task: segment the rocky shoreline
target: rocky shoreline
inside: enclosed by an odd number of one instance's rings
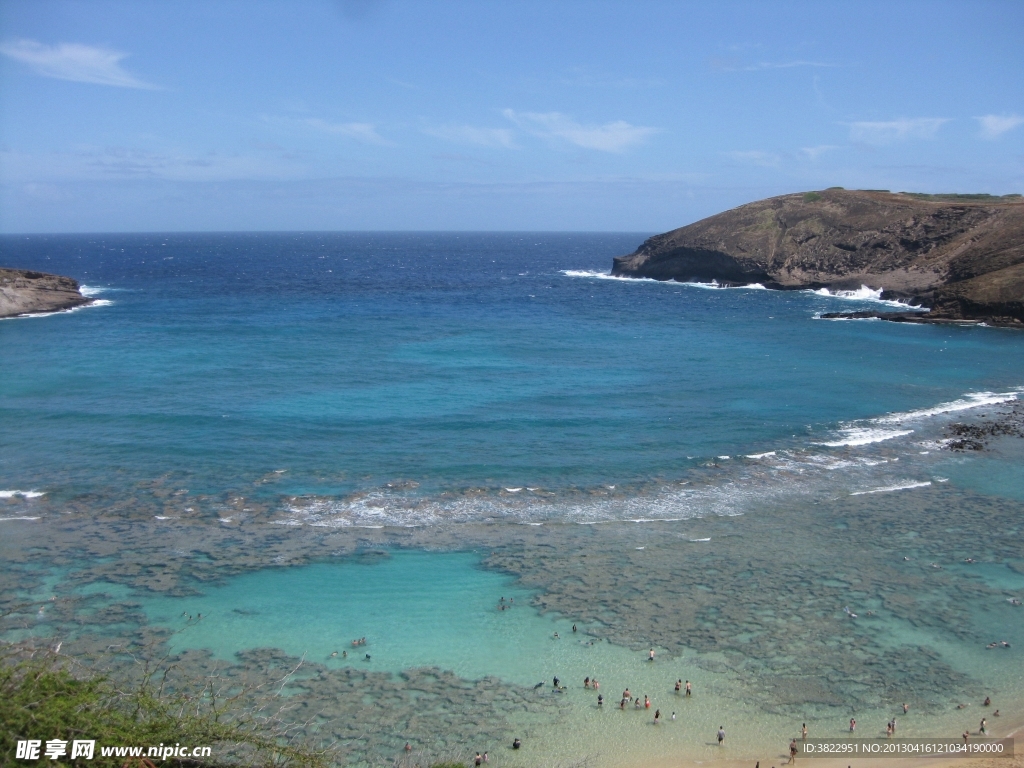
[[[54,275],[35,271],[0,268],[0,319],[45,312],[54,312],[91,304],[94,300],[82,295],[78,282],[70,277]]]
[[[965,323],[1024,328],[1024,199],[1019,195],[933,195],[833,188],[821,191],[786,195],[750,203],[646,240],[634,253],[614,259],[612,273],[617,276],[739,285],[758,283],[772,289],[804,289],[855,290],[863,286],[884,291],[881,297],[931,309],[913,312],[831,313],[825,319],[859,319],[870,317],[900,322],[927,323]]]

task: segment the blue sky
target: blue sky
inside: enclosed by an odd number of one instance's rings
[[[655,2],[416,2],[360,0],[265,2],[63,2],[0,0],[0,232],[267,230],[667,230],[748,201],[776,194],[834,186],[934,192],[1024,192],[1024,2]]]

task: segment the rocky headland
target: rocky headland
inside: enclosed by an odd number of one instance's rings
[[[758,283],[773,289],[807,289],[854,290],[864,285],[883,292],[882,298],[905,301],[929,311],[834,313],[822,317],[841,318],[871,317],[908,322],[975,323],[1024,328],[1024,199],[1019,195],[939,195],[833,188],[822,191],[785,195],[750,203],[646,240],[634,253],[614,259],[612,273],[618,276],[740,285]]]
[[[4,318],[36,313],[64,310],[92,303],[92,299],[82,295],[78,282],[72,278],[27,270],[0,268],[0,318]]]

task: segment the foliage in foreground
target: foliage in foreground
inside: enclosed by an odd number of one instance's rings
[[[28,656],[14,648],[0,649],[0,765],[30,766],[34,763],[15,760],[17,741],[27,739],[66,740],[69,748],[74,739],[96,739],[96,748],[93,760],[63,758],[54,762],[42,756],[36,766],[106,766],[143,765],[142,761],[100,755],[100,746],[154,746],[159,745],[212,746],[212,757],[201,759],[181,759],[153,760],[160,766],[210,766],[230,764],[322,768],[330,763],[328,751],[315,751],[295,743],[291,733],[278,718],[242,704],[241,692],[221,698],[208,684],[192,690],[169,690],[166,667],[159,676],[146,670],[139,682],[123,688],[110,678],[75,668],[66,658],[50,653]]]

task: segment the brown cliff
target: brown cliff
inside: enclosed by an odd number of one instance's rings
[[[776,289],[820,288],[855,289],[862,285],[885,290],[884,298],[900,298],[932,309],[917,319],[931,322],[984,321],[992,324],[1024,327],[1024,201],[1019,195],[1000,197],[985,195],[927,195],[873,191],[850,191],[836,188],[823,191],[787,195],[754,202],[646,240],[635,253],[614,259],[613,275],[684,281],[712,281],[728,284],[760,283]]]
[[[0,268],[0,318],[43,312],[59,311],[91,303],[93,301],[80,293],[79,284],[72,278],[32,271]]]

